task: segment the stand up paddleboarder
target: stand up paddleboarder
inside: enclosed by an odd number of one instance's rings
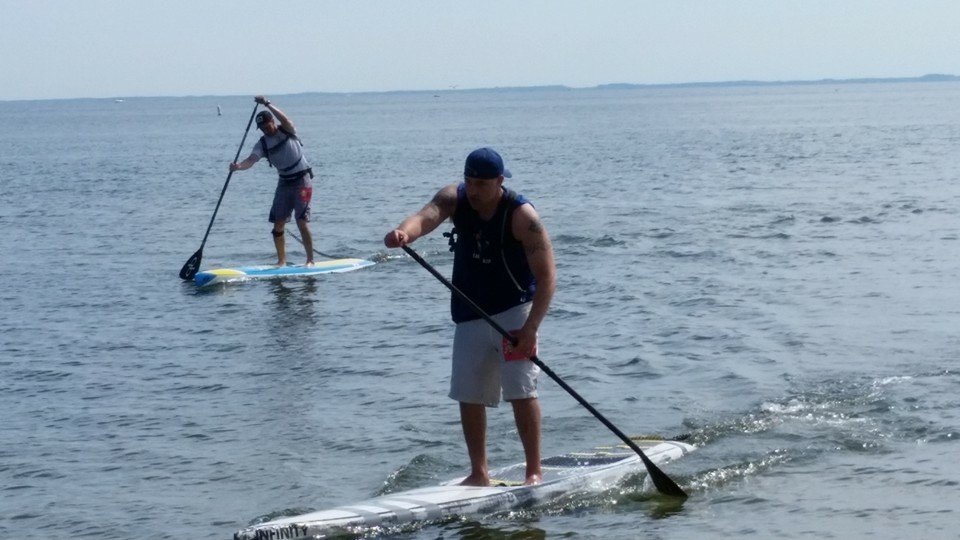
[[[277,254],[277,266],[286,266],[284,231],[285,224],[293,214],[302,237],[307,259],[305,264],[312,265],[314,261],[313,241],[309,225],[311,212],[312,184],[313,172],[303,153],[303,146],[290,119],[264,96],[256,96],[255,101],[267,109],[256,114],[256,125],[264,134],[254,145],[249,156],[242,162],[229,164],[230,171],[240,171],[248,169],[261,159],[266,158],[270,166],[276,168],[279,178],[268,220],[273,224],[272,233]]]
[[[501,399],[511,403],[526,460],[525,483],[536,484],[542,480],[540,457],[541,414],[537,394],[537,378],[541,369],[529,358],[536,354],[537,334],[555,291],[556,271],[550,239],[530,201],[521,195],[503,186],[504,179],[511,176],[499,154],[491,148],[480,148],[469,154],[465,162],[464,181],[445,186],[418,212],[408,217],[384,238],[385,246],[392,248],[405,246],[435,229],[449,217],[454,223],[454,236],[450,237],[454,252],[453,284],[516,338],[515,346],[495,331],[462,299],[454,294],[451,304],[452,317],[456,325],[454,337],[450,397],[459,402],[462,427],[471,463],[471,471],[462,484],[483,486],[490,484],[486,452],[486,407],[497,407]]]

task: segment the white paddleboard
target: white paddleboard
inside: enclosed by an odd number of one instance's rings
[[[292,265],[282,266],[268,265],[211,269],[198,272],[195,276],[194,280],[197,287],[208,287],[223,283],[260,279],[273,279],[294,276],[310,276],[331,273],[339,273],[351,271],[374,265],[374,261],[352,258],[345,258],[318,262],[311,265]]]
[[[600,451],[561,455],[542,460],[543,483],[531,486],[522,485],[526,468],[522,463],[491,472],[494,485],[487,487],[460,486],[461,477],[436,486],[421,488],[384,495],[353,504],[270,521],[243,529],[235,533],[234,540],[254,540],[320,537],[333,533],[348,531],[356,532],[368,527],[393,526],[411,522],[436,520],[452,516],[488,514],[543,502],[572,492],[597,490],[608,487],[627,474],[645,471],[638,454]],[[693,450],[693,446],[680,442],[679,441],[636,441],[648,458],[659,466],[679,458]]]

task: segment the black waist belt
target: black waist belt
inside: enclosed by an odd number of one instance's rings
[[[308,169],[294,173],[290,174],[280,174],[279,177],[281,180],[285,180],[287,181],[299,179],[308,173],[311,179],[314,179],[314,175],[311,168]]]

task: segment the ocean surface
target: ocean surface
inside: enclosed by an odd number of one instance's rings
[[[960,82],[715,88],[660,88],[270,96],[296,123],[316,172],[313,221],[316,248],[331,255],[370,258],[379,264],[357,272],[306,279],[247,283],[200,291],[176,275],[202,239],[254,104],[251,96],[0,102],[0,270],[7,279],[0,293],[0,531],[3,538],[224,539],[251,523],[430,484],[467,473],[456,405],[446,397],[452,329],[446,289],[414,261],[381,245],[384,234],[461,174],[464,156],[479,145],[498,148],[515,176],[507,183],[533,200],[554,242],[560,286],[541,334],[540,357],[626,434],[686,437],[698,450],[663,470],[692,495],[680,506],[658,497],[642,473],[599,492],[515,512],[370,532],[397,539],[956,538],[960,515]],[[262,164],[233,176],[204,250],[203,268],[270,263],[275,259],[267,218],[276,172]],[[549,378],[540,379],[545,456],[616,443],[616,438]],[[523,461],[509,406],[489,414],[489,453],[492,467]],[[440,230],[412,246],[447,275],[452,259]],[[303,262],[303,251],[288,235],[292,262]],[[244,144],[243,159],[257,137],[254,129]]]

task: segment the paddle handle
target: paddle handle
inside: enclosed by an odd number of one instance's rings
[[[529,358],[543,371],[615,434],[640,457],[647,469],[650,477],[658,491],[666,495],[685,498],[687,494],[653,462],[644,453],[632,440],[598,411],[534,354]],[[498,332],[512,343],[516,343],[516,338],[507,331],[488,315],[484,310],[422,258],[418,253],[405,244],[401,248],[463,301],[469,305],[474,312],[480,316]]]

